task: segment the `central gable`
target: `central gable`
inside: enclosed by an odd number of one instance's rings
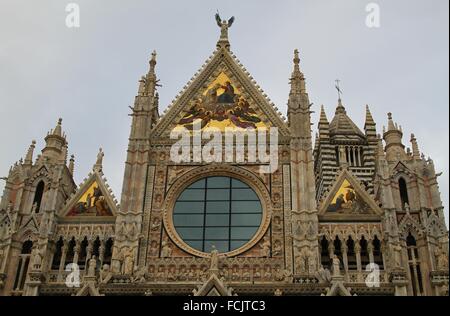
[[[246,70],[242,66],[236,58],[226,48],[219,48],[205,64],[195,77],[186,85],[184,89],[174,101],[154,128],[153,137],[167,137],[173,129],[182,126],[189,129],[196,120],[202,119],[202,127],[215,127],[222,130],[227,127],[241,128],[243,129],[265,127],[263,128],[278,127],[280,135],[289,136],[288,126],[276,109]]]
[[[183,111],[184,115],[177,123],[177,127],[185,127],[191,130],[195,121],[200,121],[202,128],[214,127],[224,131],[226,127],[233,128],[240,128],[244,129],[251,128],[267,128],[270,124],[267,119],[262,119],[263,114],[258,108],[252,107],[240,91],[240,86],[236,85],[223,71],[209,85],[200,96],[200,97],[189,102],[187,111]]]

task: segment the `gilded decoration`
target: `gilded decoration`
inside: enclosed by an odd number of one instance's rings
[[[67,215],[68,217],[75,216],[113,216],[112,212],[106,200],[104,195],[97,182],[98,181],[94,181],[78,200],[76,204],[72,207]]]
[[[331,203],[327,208],[327,212],[344,213],[354,213],[358,214],[363,213],[368,213],[370,209],[369,205],[365,202],[363,198],[355,191],[354,187],[350,184],[348,180],[344,180],[344,181],[335,195]]]
[[[240,90],[232,83],[230,78],[225,73],[221,72],[218,76],[206,89],[199,98],[190,103],[190,107],[182,119],[178,122],[178,126],[184,126],[185,128],[192,129],[195,122],[201,119],[201,128],[213,127],[222,130],[228,127],[234,128],[249,129],[262,128],[266,126],[258,116],[254,109],[251,108],[249,103],[242,95]]]

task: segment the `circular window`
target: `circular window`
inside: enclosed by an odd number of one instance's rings
[[[255,191],[242,181],[228,177],[208,177],[195,182],[183,191],[176,201],[173,213],[173,222],[176,231],[186,244],[195,249],[207,253],[211,252],[213,246],[220,252],[224,253],[232,251],[241,247],[252,239],[260,227],[262,219],[262,205]]]

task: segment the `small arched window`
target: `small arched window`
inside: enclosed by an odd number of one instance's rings
[[[23,290],[27,275],[32,250],[33,246],[33,242],[29,240],[28,240],[23,243],[22,248],[21,254],[19,256],[18,265],[17,263],[16,277],[14,283],[14,289],[15,291],[19,291]]]
[[[73,263],[73,258],[74,260],[76,242],[74,237],[69,241],[68,245],[67,252],[65,259],[65,265],[72,263]]]
[[[409,206],[409,202],[407,186],[406,182],[404,178],[400,178],[398,184],[399,184],[399,188],[401,201],[402,209],[405,209],[405,204],[408,204]]]
[[[87,250],[89,243],[87,237],[85,237],[81,243],[78,257],[78,264],[80,268],[80,269],[84,269],[86,264],[87,256]]]
[[[92,255],[96,256],[97,260],[99,258],[100,254],[100,250],[101,242],[98,236],[97,237],[94,242],[93,244]]]
[[[42,181],[40,181],[37,186],[36,189],[34,198],[33,203],[33,208],[34,208],[36,213],[38,213],[41,207],[42,198],[44,193],[45,187],[45,183]]]
[[[336,237],[333,244],[334,248],[334,254],[338,257],[341,262],[343,262],[342,249],[342,244],[338,236],[336,236]]]
[[[414,296],[420,296],[423,294],[423,290],[422,275],[421,271],[419,253],[416,240],[410,232],[406,239],[407,248],[408,256],[408,262],[410,275],[411,285],[413,292]]]
[[[360,241],[361,253],[361,264],[363,268],[364,269],[370,262],[369,254],[368,249],[368,243],[364,236],[363,235]]]
[[[103,264],[107,264],[110,265],[111,263],[113,247],[113,240],[110,238],[106,241],[105,246],[105,250],[104,255]]]
[[[349,236],[347,240],[347,254],[348,266],[349,270],[357,270],[357,263],[355,249],[355,243],[351,236]]]
[[[54,270],[58,270],[60,266],[62,255],[62,249],[64,245],[64,242],[61,236],[60,238],[56,244],[56,248],[52,263],[52,269]]]
[[[324,236],[321,241],[320,246],[321,244],[321,265],[325,268],[330,268],[331,266],[330,261],[329,248],[329,244],[328,240]]]
[[[381,242],[376,235],[375,236],[372,243],[373,245],[373,251],[374,259],[374,263],[378,265],[380,269],[384,269],[383,260],[383,255],[381,249]]]

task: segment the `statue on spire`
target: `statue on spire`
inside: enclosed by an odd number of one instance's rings
[[[104,153],[102,149],[101,147],[98,152],[96,162],[93,169],[95,171],[101,171],[102,169],[102,165],[103,161]]]
[[[224,20],[222,20],[219,14],[219,12],[217,12],[215,16],[215,17],[217,24],[221,29],[221,34],[219,42],[228,42],[228,30],[232,25],[234,22],[235,18],[234,16],[229,19],[228,21]]]

